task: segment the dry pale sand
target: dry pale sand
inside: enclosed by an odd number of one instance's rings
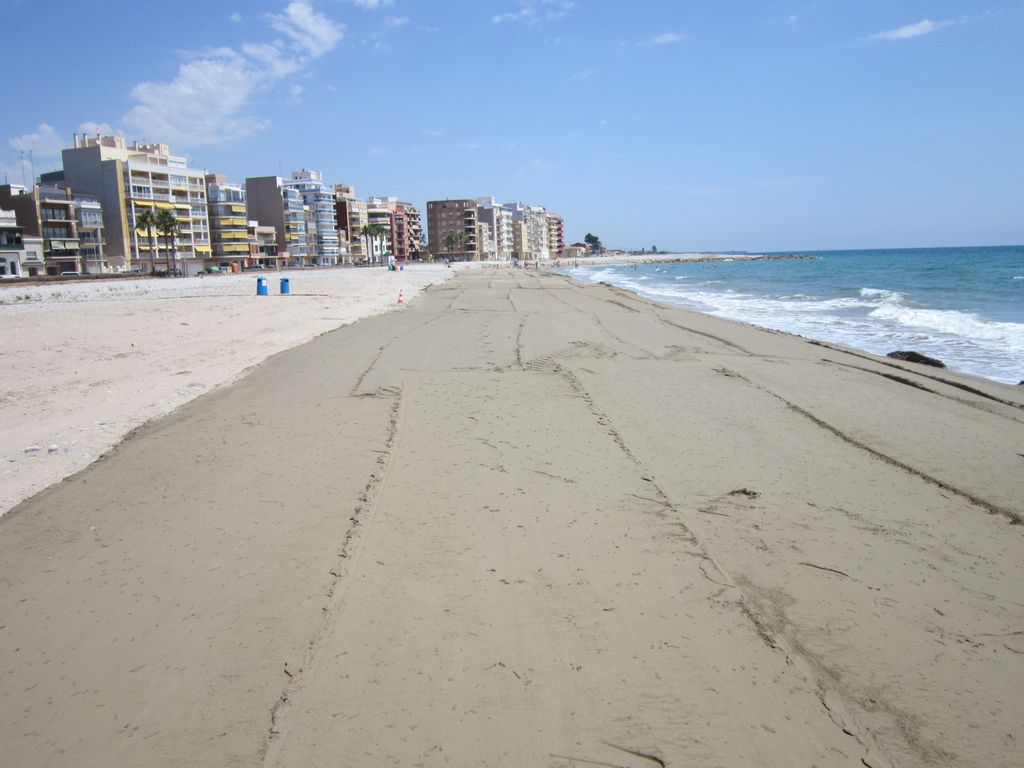
[[[360,318],[394,308],[400,288],[410,300],[428,284],[442,281],[452,272],[439,265],[411,265],[402,272],[390,273],[383,269],[331,269],[266,273],[270,296],[255,296],[256,274],[179,279],[148,279],[31,285],[0,284],[0,326],[4,333],[0,364],[0,515],[28,496],[81,469],[145,421],[164,414],[212,388],[233,381],[248,368],[275,353]],[[279,295],[279,277],[291,279],[291,296]]]
[[[0,733],[5,763],[20,766],[622,766],[1018,766],[1024,753],[1024,526],[1014,524],[1024,501],[1024,394],[1011,387],[852,353],[648,302],[616,289],[543,273],[475,269],[430,290],[409,308],[352,324],[275,356],[230,387],[218,388],[139,430],[90,468],[20,504],[0,521]]]

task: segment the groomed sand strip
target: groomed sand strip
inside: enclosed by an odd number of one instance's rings
[[[0,740],[11,765],[68,766],[621,766],[1018,766],[1024,718],[1024,526],[1012,524],[1024,501],[1024,397],[1015,388],[853,354],[648,302],[618,290],[542,273],[476,269],[432,289],[406,310],[364,320],[273,357],[233,386],[218,389],[141,429],[92,467],[15,508],[0,523]]]
[[[162,416],[199,395],[230,382],[271,355],[363,317],[394,309],[401,288],[410,301],[428,284],[441,282],[452,273],[440,265],[415,264],[395,274],[382,269],[325,269],[261,273],[268,280],[268,297],[256,296],[256,273],[177,279],[103,280],[36,285],[0,281],[0,326],[5,330],[0,362],[0,515],[27,497],[83,468],[148,419]],[[290,279],[290,295],[280,295],[280,278]]]

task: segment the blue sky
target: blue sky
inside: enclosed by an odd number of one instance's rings
[[[353,183],[360,194],[395,195],[421,205],[428,199],[490,195],[546,206],[564,216],[570,241],[592,230],[608,245],[639,248],[781,250],[1023,243],[1024,222],[1024,0],[921,2],[893,0],[678,2],[585,0],[185,0],[156,6],[136,2],[0,0],[8,64],[0,152],[0,172],[21,183],[19,151],[32,152],[37,172],[58,166],[60,149],[76,130],[112,130],[132,139],[165,142],[196,165],[235,179],[318,167],[330,183]]]

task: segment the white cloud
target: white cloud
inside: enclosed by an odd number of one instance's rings
[[[331,50],[341,39],[344,33],[344,25],[336,23],[323,14],[316,12],[310,0],[294,0],[286,8],[283,15],[267,14],[273,28],[289,37],[296,46],[314,57],[319,57]]]
[[[289,95],[288,104],[301,104],[304,90],[302,85],[292,84],[289,87]]]
[[[509,12],[497,14],[492,17],[492,23],[498,24],[507,21],[533,21],[536,13],[532,7],[525,7],[516,12]]]
[[[881,32],[871,35],[869,39],[895,40],[911,38],[933,32],[944,26],[948,26],[951,22],[934,22],[928,19],[927,19],[895,29]]]
[[[542,0],[543,4],[547,6],[555,6],[545,14],[548,19],[557,19],[565,16],[576,7],[574,2],[570,0]]]
[[[113,128],[108,123],[102,122],[99,123],[90,121],[79,123],[78,132],[88,135],[120,135],[124,132]]]
[[[236,11],[229,16],[229,20],[234,23],[240,23],[243,19],[242,15]]]
[[[393,27],[399,27],[404,26],[410,23],[411,19],[407,16],[397,17],[389,17],[391,16],[385,18],[384,22],[386,26]]]
[[[344,2],[369,10],[375,10],[391,6],[394,0],[341,0]]]
[[[685,35],[674,32],[665,32],[655,36],[641,44],[647,46],[658,46],[678,43],[685,40]]]
[[[179,49],[175,52],[182,58],[188,60],[230,57],[236,53],[231,47],[221,46],[219,47],[209,47],[202,49]]]
[[[274,80],[281,79],[301,70],[306,64],[304,60],[291,57],[285,53],[283,45],[278,41],[272,44],[262,44],[246,43],[241,46],[241,52],[258,64],[267,76]]]
[[[554,20],[565,16],[576,7],[572,0],[519,0],[523,7],[516,11],[499,13],[492,16],[492,23],[496,24],[508,21],[523,21],[534,24],[542,14],[545,19]]]
[[[286,36],[286,40],[243,43],[239,48],[215,47],[199,52],[186,52],[175,77],[168,82],[141,82],[130,93],[136,104],[124,118],[125,125],[140,137],[186,147],[214,144],[250,135],[264,129],[269,121],[246,112],[255,95],[277,85],[287,78],[309,67],[313,59],[323,56],[335,47],[344,34],[344,27],[315,10],[310,0],[292,0],[281,14],[269,14],[265,17],[270,27]],[[299,103],[304,89],[293,84],[288,90],[289,103]]]
[[[567,77],[564,82],[569,83],[573,83],[585,81],[595,75],[598,71],[597,69],[589,68],[577,72]]]
[[[27,153],[32,152],[33,156],[50,157],[58,155],[61,149],[68,145],[58,135],[54,127],[44,122],[39,125],[34,133],[26,133],[9,140],[9,144],[13,149]]]
[[[876,33],[869,36],[867,40],[883,40],[890,41],[907,39],[931,33],[947,27],[965,23],[978,18],[984,18],[987,14],[974,18],[966,17],[936,21],[926,19],[894,29]]]
[[[166,83],[143,82],[135,86],[130,95],[137,103],[124,119],[127,125],[149,140],[193,146],[214,143],[251,134],[265,127],[265,122],[242,114],[246,105],[260,85],[261,72],[242,56],[236,54],[232,57],[195,60],[182,65],[173,81]]]
[[[24,153],[24,161],[19,157],[9,162],[0,161],[0,180],[5,179],[12,183],[32,183],[33,166],[37,174],[44,171],[60,168],[60,151],[73,145],[70,132],[63,139],[54,127],[44,121],[33,131],[9,139],[8,144],[14,151]],[[89,134],[101,133],[105,134],[116,133],[111,127],[104,123],[85,122],[78,126],[78,132]]]

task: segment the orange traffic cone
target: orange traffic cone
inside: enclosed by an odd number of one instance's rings
[[[401,305],[405,303],[404,298],[403,290],[401,289],[400,288],[399,298],[398,296],[397,304]]]

